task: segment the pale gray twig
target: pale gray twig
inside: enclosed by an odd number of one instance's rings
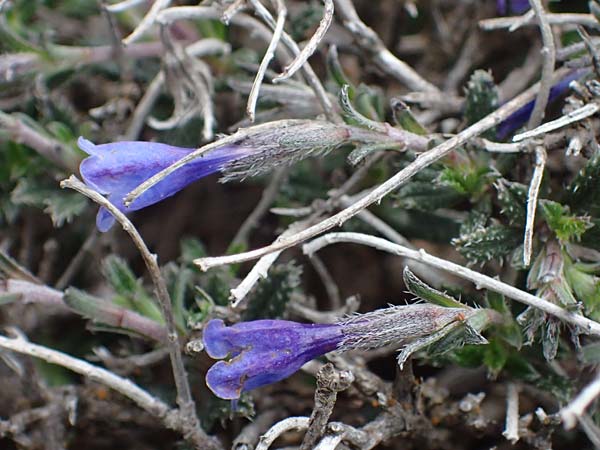
[[[301,417],[289,417],[280,421],[274,425],[264,434],[260,438],[255,450],[268,450],[273,442],[281,435],[287,431],[294,430],[302,430],[308,428],[310,417],[299,416]]]
[[[595,29],[600,29],[600,24],[592,14],[570,13],[551,13],[546,15],[547,23],[551,25],[564,25],[569,26],[580,25]],[[524,22],[523,24],[522,16],[518,16],[514,17],[504,17],[480,20],[479,25],[482,29],[487,31],[499,29],[508,29],[514,26],[515,23],[526,25],[535,25],[537,22]]]
[[[507,403],[506,414],[505,429],[503,432],[503,436],[514,445],[519,439],[519,393],[516,384],[511,382],[507,387]]]
[[[587,407],[600,395],[600,371],[594,380],[589,384],[567,405],[560,410],[559,414],[563,422],[565,429],[572,429],[583,416]]]
[[[542,52],[543,57],[542,70],[540,85],[534,107],[528,122],[528,128],[534,128],[540,125],[544,117],[553,81],[553,74],[556,61],[556,49],[552,29],[548,21],[546,12],[542,4],[541,0],[529,0],[532,9],[537,17],[541,33],[543,45]]]
[[[588,103],[582,107],[568,113],[555,120],[543,124],[534,129],[518,134],[513,137],[513,142],[518,142],[544,134],[559,129],[568,125],[582,120],[592,116],[597,113],[600,107],[597,103]]]
[[[232,450],[253,450],[258,442],[260,435],[266,431],[268,427],[274,420],[282,415],[282,411],[275,409],[270,409],[258,415],[248,424],[243,428],[234,440],[232,446]]]
[[[338,123],[341,122],[341,119],[335,110],[331,101],[320,80],[308,62],[301,65],[303,73],[308,85],[313,89],[321,105],[328,120]],[[276,23],[269,11],[258,1],[254,4],[256,12],[273,31],[276,27]],[[281,40],[296,58],[301,52],[295,41],[284,31],[281,36]]]
[[[315,51],[327,32],[333,19],[334,11],[334,7],[333,0],[323,0],[325,6],[323,16],[315,32],[308,42],[292,62],[285,67],[282,73],[273,79],[273,83],[275,83],[288,79],[294,75],[306,62]]]
[[[273,35],[257,71],[253,84],[248,97],[246,111],[250,121],[254,123],[255,117],[256,106],[261,85],[263,81],[268,66],[275,54],[275,50],[277,47],[281,38],[287,14],[287,10],[282,0],[274,0],[277,7],[277,20],[273,31]],[[249,0],[256,10],[259,0]]]
[[[484,288],[500,293],[521,303],[541,310],[579,328],[583,333],[600,336],[600,324],[583,316],[564,309],[557,305],[537,296],[528,293],[496,279],[482,274],[455,263],[430,255],[423,250],[414,250],[393,243],[381,238],[359,233],[347,233],[342,232],[327,234],[304,245],[302,250],[306,254],[310,254],[328,245],[343,242],[355,243],[368,246],[400,256],[415,260],[451,273],[456,276],[473,282],[479,289]]]
[[[140,37],[148,31],[157,20],[159,13],[170,5],[171,0],[155,0],[148,12],[132,32],[126,37],[122,41],[124,45],[128,45],[139,39]]]
[[[514,99],[506,103],[495,111],[455,136],[432,149],[418,155],[416,160],[390,178],[352,205],[338,213],[290,237],[283,239],[278,239],[268,246],[240,254],[215,257],[200,258],[194,262],[203,270],[207,270],[211,267],[256,259],[275,251],[279,251],[296,245],[336,226],[340,225],[372,204],[377,202],[403,184],[423,169],[441,158],[459,146],[496,125],[529,101],[530,101],[539,87],[535,85]]]
[[[246,0],[234,0],[224,11],[221,16],[221,20],[224,24],[229,25],[231,18],[246,7]]]
[[[333,364],[328,363],[319,369],[317,376],[317,385],[314,396],[315,404],[309,421],[309,425],[299,450],[311,450],[323,435],[337,398],[338,393],[348,388],[355,379],[351,371],[339,371],[334,368]]]
[[[344,25],[354,36],[359,46],[368,54],[372,56],[374,62],[381,70],[397,79],[404,84],[410,89],[416,91],[425,91],[440,92],[438,88],[426,80],[407,64],[392,54],[385,46],[377,34],[360,19],[351,0],[335,0],[336,10]]]
[[[21,118],[16,114],[7,114],[0,110],[0,142],[2,139],[2,130],[6,130],[8,136],[12,141],[26,145],[32,148],[43,157],[60,167],[72,172],[76,171],[78,167],[79,159],[73,152],[62,143],[48,136],[44,135],[29,125]]]
[[[167,342],[177,393],[177,401],[182,415],[185,419],[185,424],[188,428],[189,438],[196,442],[202,442],[205,448],[214,448],[214,441],[204,431],[200,426],[190,388],[180,349],[181,348],[173,316],[171,299],[164,279],[158,265],[156,256],[150,252],[138,231],[127,217],[114,205],[99,193],[89,188],[74,176],[61,181],[61,187],[73,189],[81,193],[108,210],[130,236],[138,249],[150,274],[163,315],[167,331]]]
[[[547,158],[547,154],[543,146],[536,146],[535,151],[535,161],[533,174],[529,185],[527,201],[527,211],[524,235],[523,263],[527,268],[531,261],[533,242],[533,236],[535,217],[537,207],[539,192]]]
[[[113,13],[121,12],[134,7],[140,4],[145,2],[147,0],[123,0],[123,1],[105,6],[107,10]]]
[[[49,363],[58,365],[80,374],[85,377],[102,384],[120,393],[131,400],[144,410],[163,421],[167,427],[178,431],[192,444],[198,449],[221,449],[213,440],[199,439],[199,435],[191,432],[187,418],[180,411],[172,409],[166,404],[129,380],[121,377],[109,371],[63,353],[43,346],[31,343],[21,338],[12,339],[4,336],[0,336],[0,348],[39,358]]]

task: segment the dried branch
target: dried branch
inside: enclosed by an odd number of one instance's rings
[[[253,84],[248,97],[246,111],[251,122],[254,122],[255,118],[255,111],[261,84],[262,84],[266,71],[270,62],[273,58],[275,54],[275,50],[278,45],[282,35],[287,14],[287,10],[282,0],[274,0],[277,7],[277,20],[273,31],[273,35],[257,71]],[[249,0],[256,10],[258,1],[259,0]]]
[[[589,319],[562,308],[542,298],[533,295],[505,283],[462,266],[428,254],[423,250],[414,250],[390,242],[384,239],[359,233],[345,233],[341,232],[327,234],[308,243],[303,246],[303,252],[309,255],[330,244],[344,242],[355,243],[368,246],[400,256],[415,260],[448,272],[459,277],[470,281],[480,288],[484,288],[504,295],[526,305],[539,309],[579,328],[583,333],[600,336],[600,323]]]
[[[155,256],[150,252],[139,233],[128,218],[110,202],[97,192],[89,188],[75,177],[75,175],[61,182],[61,187],[73,189],[79,192],[105,208],[112,214],[130,236],[138,249],[151,276],[157,297],[163,313],[167,330],[167,341],[177,392],[177,401],[189,433],[194,436],[193,441],[203,442],[204,448],[215,448],[215,442],[201,429],[196,413],[195,404],[192,397],[180,349],[181,347],[175,325],[170,297]]]
[[[505,104],[492,113],[455,136],[432,149],[419,155],[416,160],[353,204],[340,212],[290,237],[280,238],[270,245],[265,247],[243,253],[225,256],[201,258],[195,261],[203,271],[221,265],[242,262],[258,258],[270,253],[292,247],[301,243],[336,226],[340,226],[349,219],[370,205],[379,201],[391,192],[394,191],[423,169],[446,155],[461,145],[496,125],[529,101],[537,91],[539,85],[535,85],[514,99]]]
[[[582,417],[585,413],[586,408],[600,395],[600,371],[594,380],[589,384],[567,405],[560,410],[559,414],[563,422],[565,429],[572,429]]]
[[[547,15],[540,0],[529,0],[532,9],[535,13],[538,20],[543,42],[542,55],[543,55],[542,72],[539,89],[533,110],[528,123],[528,128],[534,128],[540,125],[544,117],[553,81],[552,78],[556,61],[556,50],[552,30],[547,18]]]
[[[335,0],[336,10],[344,25],[353,35],[361,49],[373,58],[373,62],[383,71],[406,85],[409,89],[417,91],[428,91],[440,93],[439,89],[419,75],[416,71],[403,61],[394,56],[385,46],[376,33],[363,22],[358,15],[351,0]]]
[[[255,450],[268,450],[273,442],[281,435],[286,432],[292,430],[302,430],[308,428],[310,418],[306,417],[289,417],[273,425],[266,433],[261,436],[258,444]]]
[[[12,339],[0,335],[0,348],[39,358],[49,363],[58,365],[80,374],[85,377],[102,384],[120,393],[134,402],[141,408],[159,419],[169,428],[180,432],[196,449],[218,449],[222,448],[214,441],[208,439],[190,428],[188,420],[182,412],[173,409],[132,382],[109,371],[63,353],[46,347],[30,343],[20,338]]]
[[[348,388],[354,380],[352,373],[348,371],[337,372],[331,363],[323,365],[317,374],[317,387],[315,391],[315,405],[309,421],[308,429],[300,446],[300,450],[311,450],[323,435],[337,398],[338,393]]]
[[[157,21],[158,16],[160,12],[169,6],[172,0],[154,0],[154,2],[149,10],[142,20],[130,34],[122,40],[124,45],[128,45],[136,41],[152,27]]]
[[[538,201],[539,192],[547,159],[547,154],[544,148],[538,145],[535,150],[535,163],[532,178],[528,189],[526,222],[525,226],[524,237],[523,264],[528,267],[531,261],[533,241],[533,236],[535,217]]]
[[[506,416],[505,429],[503,433],[503,436],[514,445],[519,439],[519,393],[515,383],[509,383],[507,389],[507,401]]]
[[[305,46],[295,58],[292,62],[287,65],[282,73],[273,79],[274,83],[280,82],[290,78],[303,66],[316,50],[329,28],[333,19],[334,9],[333,0],[323,0],[325,6],[323,16],[316,31]]]

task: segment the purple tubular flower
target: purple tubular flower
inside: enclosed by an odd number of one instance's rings
[[[532,100],[513,113],[502,122],[498,126],[496,130],[496,138],[499,140],[503,140],[526,123],[529,119],[534,108],[535,100]],[[550,104],[568,92],[570,83],[581,78],[589,72],[584,69],[582,70],[576,70],[569,73],[551,88],[548,100],[548,104]]]
[[[449,308],[426,304],[415,304],[390,307],[364,314],[350,316],[335,324],[305,324],[282,320],[260,320],[238,323],[228,327],[219,318],[209,321],[203,333],[204,348],[213,359],[228,359],[216,363],[207,371],[206,384],[220,398],[234,400],[240,397],[240,393],[279,381],[293,374],[304,364],[312,359],[334,350],[344,351],[352,349],[370,349],[392,344],[401,346],[413,340],[432,334],[453,322],[466,320],[475,310],[459,308]]]
[[[305,324],[282,320],[259,320],[240,323],[227,327],[222,320],[212,319],[204,329],[203,340],[206,351],[214,359],[230,358],[229,361],[219,361],[210,368],[206,376],[206,383],[215,395],[223,399],[235,400],[239,398],[242,391],[246,391],[279,381],[291,375],[307,362],[317,357],[336,349],[343,338],[340,326],[335,324]]]
[[[498,13],[503,15],[516,14],[522,14],[530,8],[529,0],[497,0],[497,9]]]
[[[126,194],[151,177],[196,149],[182,148],[159,143],[135,141],[119,142],[97,145],[81,137],[78,140],[78,146],[90,156],[83,160],[80,166],[80,172],[83,179],[89,187],[104,195],[120,210],[124,212],[139,210],[173,195],[189,184],[201,178],[222,170],[224,166],[253,152],[251,148],[237,145],[225,146],[218,148],[186,165],[170,175],[145,192],[127,208],[122,201]],[[97,214],[96,225],[101,232],[106,232],[114,224],[115,218],[102,206]]]

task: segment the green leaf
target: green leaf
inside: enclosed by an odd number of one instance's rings
[[[471,263],[484,263],[493,259],[502,258],[510,254],[520,244],[522,237],[521,233],[517,230],[509,228],[499,224],[495,224],[488,227],[479,229],[467,234],[462,234],[457,238],[453,239],[452,243],[459,252]]]
[[[293,261],[288,263],[273,266],[269,271],[269,276],[265,279],[261,279],[255,289],[251,292],[248,307],[243,316],[243,320],[253,320],[261,318],[281,318],[292,295],[298,288],[300,284],[300,278],[302,271],[300,267],[295,265]]]
[[[154,297],[149,294],[130,268],[125,260],[115,255],[110,255],[104,260],[102,268],[104,275],[117,294],[113,300],[117,304],[129,309],[139,312],[142,315],[161,323],[164,321],[161,310],[154,299]]]
[[[496,378],[505,365],[508,359],[508,353],[506,349],[498,339],[492,339],[486,347],[483,360],[486,367],[494,379]]]
[[[466,86],[465,92],[466,96],[465,117],[468,125],[472,125],[496,110],[499,104],[498,99],[498,90],[490,72],[482,70],[476,70],[472,75]],[[493,128],[484,133],[483,137],[490,139],[495,139],[495,129]]]
[[[569,214],[569,208],[558,203],[548,200],[541,200],[542,212],[549,227],[553,230],[557,237],[562,242],[574,241],[579,241],[586,230],[594,226],[589,217],[579,216],[574,216]]]
[[[452,297],[429,286],[421,280],[406,266],[403,272],[403,276],[404,282],[408,290],[414,295],[426,301],[443,307],[464,308],[469,308]]]
[[[600,212],[600,189],[598,189],[598,181],[600,178],[600,152],[596,152],[574,179],[567,188],[567,203],[572,207],[574,211],[596,215]]]
[[[11,199],[15,204],[19,204],[42,208],[46,213],[50,215],[55,227],[61,227],[65,222],[69,222],[84,211],[87,205],[87,201],[85,197],[77,193],[63,191],[55,187],[49,187],[43,183],[46,180],[37,181],[30,178],[21,178],[17,185],[11,194]]]
[[[444,169],[439,178],[440,183],[452,187],[458,193],[475,199],[483,194],[487,187],[498,175],[496,171],[489,167],[474,167],[468,164],[462,164],[455,167],[448,167]]]
[[[395,196],[396,204],[399,208],[410,209],[414,209],[424,211],[432,211],[441,208],[446,208],[454,206],[466,199],[465,195],[448,186],[426,181],[413,181],[402,187]]]
[[[512,225],[523,226],[526,220],[526,208],[528,191],[528,187],[522,184],[514,182],[510,182],[504,179],[500,179],[495,182],[495,187],[498,193],[497,198],[500,208],[500,212],[508,221],[508,223]]]

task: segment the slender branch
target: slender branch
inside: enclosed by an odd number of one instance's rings
[[[273,82],[276,83],[290,78],[301,68],[315,51],[327,32],[332,22],[334,13],[334,7],[333,0],[323,0],[325,6],[324,9],[324,13],[317,29],[309,41],[291,63],[287,65],[282,73],[273,79]]]
[[[556,13],[554,14],[546,14],[547,23],[551,25],[560,25],[573,26],[577,24],[598,30],[600,29],[600,25],[596,19],[592,14],[570,13]],[[515,25],[515,23],[523,25],[535,25],[536,22],[523,21],[523,16],[517,16],[515,17],[505,17],[481,20],[478,25],[484,30],[489,31],[499,29],[509,29]]]
[[[281,435],[287,431],[294,430],[302,430],[308,428],[310,417],[302,417],[289,417],[273,425],[266,433],[262,435],[257,446],[256,446],[255,450],[268,450],[273,442]]]
[[[62,143],[52,138],[42,134],[19,118],[17,114],[8,114],[0,111],[0,132],[4,129],[8,132],[9,138],[17,143],[21,143],[33,149],[42,156],[58,166],[71,172],[76,171],[80,159]],[[0,141],[2,136],[0,134]]]
[[[59,290],[64,290],[78,271],[87,255],[97,243],[99,236],[98,231],[94,228],[74,257],[73,257],[64,271],[55,284],[55,288]]]
[[[596,103],[588,103],[582,107],[568,113],[555,120],[543,124],[534,129],[515,135],[512,140],[516,143],[551,132],[571,124],[582,120],[592,116],[600,110],[600,106]]]
[[[388,74],[397,79],[404,84],[411,90],[422,91],[440,92],[438,88],[423,78],[411,67],[403,61],[394,56],[385,46],[377,34],[363,22],[358,15],[351,0],[335,0],[336,10],[344,25],[353,35],[356,39],[357,43],[366,53],[371,55],[375,64],[383,71]]]
[[[124,0],[110,5],[106,5],[106,9],[111,12],[114,13],[125,11],[138,5],[145,2],[147,0]]]
[[[109,371],[63,353],[43,346],[31,343],[21,338],[13,339],[0,335],[0,348],[39,358],[49,363],[59,365],[106,386],[120,393],[131,400],[141,408],[159,419],[169,428],[179,432],[192,444],[198,449],[221,448],[213,442],[209,442],[198,433],[191,432],[185,416],[179,411],[171,408],[163,402],[138,386],[128,379],[119,376]]]
[[[409,165],[350,206],[338,213],[290,237],[278,239],[268,246],[240,254],[216,257],[199,258],[195,262],[202,270],[221,265],[246,261],[259,258],[269,253],[292,247],[336,226],[340,226],[349,219],[370,205],[379,201],[405,183],[417,173],[446,155],[456,148],[501,122],[529,101],[537,90],[538,85],[534,85],[522,94],[505,104],[492,113],[455,136],[432,149],[421,154]]]
[[[287,10],[282,0],[276,0],[277,10],[277,20],[273,31],[273,35],[271,40],[260,64],[258,69],[248,97],[246,111],[251,122],[254,122],[255,118],[255,111],[261,84],[262,84],[266,71],[270,62],[273,58],[281,37],[287,14]],[[256,9],[257,7],[258,0],[249,0]]]
[[[205,448],[214,448],[215,444],[209,436],[200,427],[186,372],[183,363],[178,335],[176,329],[172,309],[172,305],[165,281],[162,276],[158,265],[156,256],[150,252],[138,231],[127,217],[110,202],[97,192],[89,188],[75,177],[75,175],[61,182],[61,187],[73,189],[79,192],[105,208],[112,214],[130,236],[138,249],[151,276],[163,314],[167,331],[167,341],[177,392],[177,400],[182,415],[185,419],[190,433],[196,435],[196,439],[204,442]]]
[[[566,406],[559,411],[565,429],[572,429],[583,416],[587,407],[600,395],[600,371],[594,380],[589,384]]]
[[[300,450],[311,450],[323,435],[337,398],[338,393],[348,388],[355,379],[351,371],[337,371],[331,363],[327,363],[317,372],[317,387],[314,395],[315,401],[315,405],[310,418],[308,429],[300,446]]]
[[[536,159],[535,160],[534,170],[528,191],[527,204],[527,211],[524,238],[523,263],[527,268],[531,261],[533,241],[533,236],[535,217],[537,207],[539,192],[547,158],[546,150],[542,146],[537,146],[535,150]]]
[[[542,74],[540,82],[540,86],[535,103],[535,105],[528,122],[528,128],[534,128],[540,125],[544,117],[552,85],[552,76],[556,62],[556,50],[553,33],[543,6],[541,0],[528,0],[537,17],[541,33],[543,45],[542,52],[543,57],[542,70]]]
[[[331,101],[320,80],[307,61],[301,67],[307,83],[313,90],[322,106],[327,119],[333,122],[340,123],[341,119],[335,110]],[[259,2],[255,3],[256,12],[273,31],[276,27],[276,23],[269,11]],[[301,52],[295,41],[284,31],[281,36],[282,42],[290,51],[296,58]]]
[[[303,252],[309,255],[330,244],[345,242],[366,245],[393,254],[415,260],[440,269],[472,282],[479,288],[485,288],[502,294],[524,304],[541,310],[579,328],[583,333],[600,336],[600,323],[589,319],[564,309],[544,299],[528,293],[503,282],[472,270],[465,267],[428,254],[423,249],[413,250],[403,246],[392,243],[384,239],[360,233],[343,233],[331,233],[318,238],[304,245]]]
[[[170,5],[171,0],[155,0],[148,12],[132,32],[125,38],[122,41],[124,45],[128,45],[139,39],[144,34],[148,31],[157,20],[159,13]]]
[[[515,383],[509,383],[507,389],[507,405],[505,429],[503,433],[503,436],[514,445],[519,439],[519,395],[517,387]]]

